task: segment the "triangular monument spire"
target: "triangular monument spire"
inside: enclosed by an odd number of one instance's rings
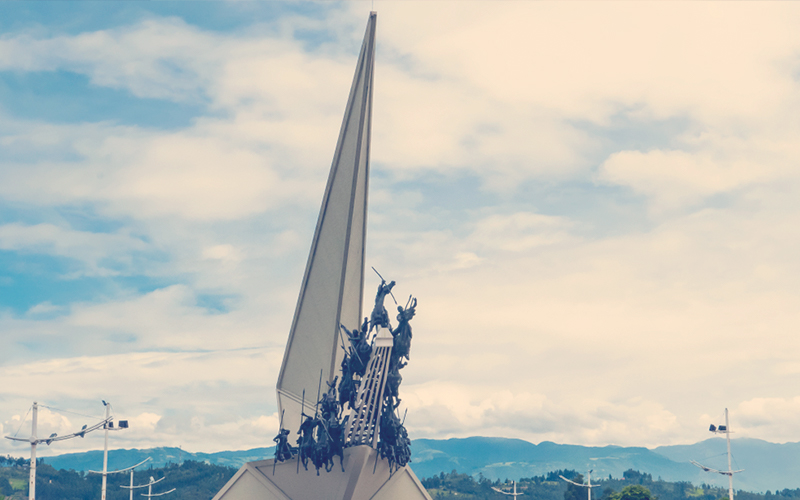
[[[277,395],[284,428],[296,431],[300,423],[301,404],[305,390],[306,413],[313,414],[321,375],[322,381],[332,381],[344,355],[340,345],[340,323],[352,329],[360,325],[363,294],[365,245],[375,43],[376,13],[372,12],[369,18],[324,195],[277,384]]]
[[[391,331],[387,311],[381,316],[382,300],[394,284],[381,283],[369,330],[361,327],[364,272],[376,15],[373,11],[369,18],[308,259],[277,385],[277,394],[282,420],[274,459],[246,463],[215,496],[213,500],[290,500],[309,499],[360,500],[431,499],[407,464],[410,457],[410,440],[395,411],[402,356],[407,358],[412,334],[408,322],[414,315],[416,300],[399,311],[397,328]],[[333,381],[340,368],[345,381],[350,377],[350,413],[340,421],[340,405],[329,398],[341,399],[343,391],[341,384],[338,398],[334,388],[327,394],[325,382]],[[344,355],[340,342],[340,323],[348,327],[349,362],[342,366]],[[366,338],[374,325],[379,330],[371,345]],[[289,442],[299,435],[299,449],[292,449]],[[393,393],[383,394],[391,377]],[[304,410],[303,431],[297,433]],[[367,359],[359,358],[364,347]],[[315,404],[322,401],[317,415]],[[354,362],[355,356],[365,365]],[[319,392],[326,392],[320,401]]]

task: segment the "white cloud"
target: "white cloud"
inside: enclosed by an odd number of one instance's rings
[[[559,243],[570,237],[566,231],[571,222],[562,218],[531,213],[520,212],[509,215],[495,215],[486,217],[477,221],[475,231],[470,235],[471,244],[482,247],[492,247],[507,251],[518,252],[529,250],[537,247]]]
[[[7,35],[0,41],[0,68],[7,70],[42,71],[66,70],[86,74],[94,85],[126,89],[138,97],[195,100],[202,98],[204,89],[209,83],[209,68],[205,62],[210,57],[221,57],[225,50],[214,36],[201,32],[177,17],[146,20],[134,26],[84,33],[74,36],[65,35],[43,38],[29,34]]]
[[[226,314],[212,314],[197,304],[197,295],[184,285],[174,285],[126,300],[101,304],[78,304],[73,306],[70,316],[63,320],[70,329],[79,329],[98,336],[113,334],[127,334],[133,336],[134,345],[141,349],[166,348],[186,350],[202,349],[209,350],[251,347],[273,344],[276,339],[264,336],[251,311],[236,310]],[[228,336],[223,332],[235,332],[236,336]]]
[[[705,4],[601,4],[585,2],[562,5],[519,3],[404,2],[400,4],[388,3],[381,8],[381,35],[384,42],[406,54],[429,72],[444,74],[489,92],[493,97],[520,105],[533,104],[556,109],[570,117],[602,122],[620,107],[642,104],[655,116],[690,115],[717,123],[732,117],[760,117],[781,109],[786,99],[796,95],[790,68],[800,39],[794,27],[798,14],[795,6],[779,4],[769,5],[741,4],[724,7]]]
[[[731,429],[738,430],[745,436],[756,436],[776,442],[796,441],[795,437],[800,431],[800,427],[793,417],[800,408],[800,396],[788,397],[758,397],[741,402],[731,413]]]
[[[131,417],[127,419],[129,422],[129,426],[135,429],[140,429],[155,430],[158,423],[161,420],[162,416],[157,414],[148,412],[144,412],[134,417]]]
[[[77,141],[76,147],[82,158],[82,162],[42,162],[34,165],[10,164],[0,173],[4,186],[0,191],[5,199],[48,206],[54,205],[92,203],[104,214],[111,217],[153,218],[176,215],[188,219],[212,220],[240,218],[272,209],[298,197],[304,198],[304,188],[287,173],[288,179],[271,166],[271,161],[235,139],[233,130],[228,129],[228,137],[213,136],[201,130],[161,134],[120,127],[94,127],[88,137],[69,139],[75,133],[66,126],[54,128],[53,133],[63,137],[59,141]],[[18,139],[20,149],[26,150],[35,148],[35,141],[26,137]],[[30,134],[35,134],[35,127],[29,127]]]
[[[60,306],[56,306],[49,302],[46,301],[35,305],[28,309],[27,314],[30,315],[38,315],[55,313],[62,312],[66,309]]]
[[[793,412],[797,369],[798,270],[797,83],[794,79],[797,8],[790,4],[763,5],[470,3],[393,2],[380,5],[369,261],[398,284],[398,296],[419,296],[412,357],[400,395],[408,406],[412,437],[490,434],[588,444],[671,444],[704,438],[697,416],[727,406],[738,409],[744,434],[779,440],[797,440],[793,425],[769,425]],[[290,27],[325,24],[294,18],[276,35],[210,33],[176,19],[154,18],[136,25],[73,36],[5,35],[0,41],[3,68],[21,71],[67,70],[89,75],[93,84],[128,90],[132,95],[206,104],[210,112],[180,130],[162,131],[110,123],[57,125],[2,117],[0,141],[10,158],[0,171],[2,201],[28,209],[87,209],[124,230],[99,234],[53,223],[10,222],[0,227],[0,247],[12,252],[37,252],[77,259],[98,274],[108,260],[149,277],[179,281],[143,293],[128,288],[102,302],[70,303],[58,318],[45,318],[55,302],[42,299],[21,318],[7,312],[1,319],[5,358],[0,369],[7,416],[29,405],[30,393],[80,410],[107,398],[135,425],[114,437],[127,446],[191,445],[195,452],[263,445],[277,426],[272,390],[353,68],[353,52],[363,27],[363,12],[333,13],[348,27],[333,33],[335,43],[307,50]],[[450,209],[444,196],[464,174],[477,177],[481,196]],[[617,118],[655,137],[641,148],[613,135]],[[606,187],[624,186],[648,199],[645,208]],[[663,119],[685,119],[685,127],[667,133],[652,124]],[[527,194],[523,186],[532,179],[552,187],[543,196]],[[203,293],[217,296],[224,307],[215,312],[201,306]],[[164,253],[141,264],[131,265],[131,255],[152,250]],[[564,192],[580,188],[591,196],[566,199]],[[649,209],[638,225],[624,223]]]
[[[130,271],[131,263],[131,254],[153,250],[148,244],[128,231],[123,230],[112,233],[98,233],[86,231],[78,231],[49,224],[38,224],[30,226],[14,223],[0,226],[0,248],[28,253],[37,253],[71,258],[82,262],[87,266],[82,273],[93,275],[112,275]],[[115,267],[123,266],[123,271],[107,267],[103,261],[114,261]]]
[[[214,259],[229,262],[234,262],[241,261],[242,257],[235,247],[229,244],[224,244],[220,245],[214,245],[203,250],[202,255],[204,259]]]
[[[30,394],[36,394],[41,405],[60,408],[86,415],[103,415],[102,399],[112,402],[115,419],[128,419],[130,429],[112,435],[112,448],[131,447],[183,446],[191,451],[215,451],[227,449],[247,449],[260,445],[252,441],[253,434],[269,434],[278,425],[273,401],[266,402],[260,397],[266,380],[274,380],[283,350],[274,351],[261,349],[218,352],[175,353],[153,352],[105,356],[52,359],[46,361],[0,367],[0,381],[4,388],[5,406],[21,409],[30,406]],[[64,434],[77,431],[83,423],[93,423],[90,417],[70,416],[57,409],[41,408],[39,414],[40,434],[56,432]],[[55,454],[98,448],[97,436],[89,436],[84,440],[65,441],[42,453]],[[22,422],[23,413],[5,422],[8,428],[18,428]],[[1,449],[20,455],[19,446],[4,442]],[[23,436],[30,431],[30,415],[19,433]],[[193,425],[192,429],[181,427],[187,424]],[[230,420],[231,413],[239,416]]]
[[[758,131],[745,138],[739,138],[709,134],[698,137],[685,135],[679,138],[685,149],[638,151],[620,151],[609,156],[599,167],[596,178],[598,182],[630,187],[633,191],[647,196],[655,210],[673,209],[697,204],[716,194],[738,195],[766,184],[773,185],[778,182],[796,182],[800,173],[796,167],[800,152],[790,134]]]
[[[464,437],[474,435],[511,435],[534,442],[547,440],[562,443],[577,443],[591,445],[612,443],[645,446],[674,440],[682,431],[675,415],[663,408],[659,403],[641,398],[612,402],[591,398],[571,401],[567,394],[556,396],[504,389],[499,389],[495,386],[475,385],[466,386],[450,383],[430,383],[404,387],[403,405],[408,407],[410,429],[420,437]]]
[[[630,186],[636,191],[654,197],[658,205],[665,205],[670,208],[701,200],[707,196],[726,191],[758,179],[759,173],[752,164],[721,164],[708,157],[681,151],[662,151],[657,150],[644,153],[636,151],[626,151],[613,154],[600,168],[600,180]]]

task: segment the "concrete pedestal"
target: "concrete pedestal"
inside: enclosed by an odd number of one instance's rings
[[[298,474],[296,460],[276,464],[273,472],[273,459],[246,463],[217,494],[213,500],[399,500],[432,499],[409,467],[401,468],[390,475],[387,460],[378,459],[376,464],[377,451],[368,446],[355,446],[344,449],[344,473],[341,469],[338,456],[334,458],[335,464],[331,472],[320,471],[319,477],[310,461],[308,472],[300,465]]]

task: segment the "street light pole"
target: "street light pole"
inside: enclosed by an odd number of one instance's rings
[[[706,472],[714,472],[719,474],[728,476],[729,480],[729,500],[734,500],[733,487],[732,479],[734,474],[743,471],[743,469],[734,471],[732,468],[732,461],[730,437],[731,430],[730,432],[728,409],[725,407],[725,426],[719,425],[718,427],[712,424],[709,428],[709,431],[716,433],[714,434],[725,433],[726,435],[727,451],[727,458],[728,470],[726,471],[717,470],[703,465],[693,460],[689,461],[694,465],[700,468]]]
[[[729,487],[729,500],[734,500],[732,480],[733,476],[731,460],[730,428],[729,423],[728,410],[729,409],[725,408],[726,437],[727,443],[727,452]]]
[[[101,500],[106,500],[107,471],[108,453],[108,437],[109,427],[108,423],[110,415],[110,404],[104,401],[105,410],[106,424],[104,430],[104,449],[103,468],[102,481],[101,496]]]
[[[150,498],[165,495],[174,492],[176,488],[160,493],[152,494],[152,485],[162,481],[166,477],[162,477],[157,480],[155,480],[151,475],[149,483],[140,485],[134,486],[132,482],[130,487],[126,486],[121,486],[122,488],[131,489],[131,500],[133,497],[133,489],[148,487],[148,494],[142,494],[142,496]]]
[[[133,500],[133,489],[134,471],[133,467],[130,471],[130,500]]]
[[[30,439],[31,447],[31,452],[29,480],[29,500],[35,500],[35,490],[36,468],[37,459],[36,454],[38,440],[37,439],[38,415],[38,403],[33,401],[32,410],[32,431]]]
[[[516,481],[512,481],[513,488],[513,492],[506,492],[497,488],[493,486],[491,488],[495,491],[505,495],[513,496],[513,499],[516,500],[517,496],[523,494],[521,493],[517,493],[516,485]]]
[[[51,434],[48,438],[38,439],[38,403],[34,401],[31,409],[32,417],[32,421],[31,434],[30,438],[20,438],[13,436],[5,436],[6,440],[21,441],[30,443],[31,449],[31,456],[29,482],[29,500],[35,500],[36,462],[36,456],[37,444],[44,443],[48,445],[55,441],[60,441],[77,437],[84,437],[86,433],[99,429],[108,423],[110,418],[107,413],[106,419],[90,427],[84,425],[80,431],[60,437],[55,433]]]
[[[591,489],[600,486],[598,485],[591,485],[591,474],[594,470],[589,470],[587,473],[587,483],[585,484],[578,483],[574,481],[567,479],[562,475],[558,476],[563,480],[577,486],[587,488],[587,496],[588,500],[592,500],[591,493]]]
[[[130,471],[131,475],[131,488],[133,488],[133,479],[134,469],[142,465],[151,459],[151,457],[147,457],[146,459],[139,463],[135,465],[126,468],[113,471],[106,471],[108,470],[100,471],[96,471],[90,470],[86,472],[97,474],[102,474],[104,479],[108,476],[106,475],[121,473],[125,472]],[[131,495],[130,500],[133,500],[133,493],[131,489]],[[105,488],[102,492],[102,494],[105,494]],[[124,486],[121,487],[125,488]]]
[[[87,471],[89,472],[98,474],[102,474],[101,500],[106,500],[107,486],[107,475],[109,474],[123,472],[128,470],[128,468],[109,472],[107,468],[108,462],[108,436],[109,430],[121,430],[128,428],[128,420],[120,420],[118,427],[114,429],[113,422],[113,418],[111,415],[111,404],[103,400],[103,405],[105,406],[106,416],[104,430],[104,444],[103,467],[103,471]],[[146,459],[146,460],[132,467],[133,468],[137,467],[151,458]]]

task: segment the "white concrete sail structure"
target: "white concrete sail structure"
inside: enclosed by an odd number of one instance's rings
[[[370,134],[375,41],[376,13],[371,11],[325,193],[277,385],[278,401],[283,417],[282,425],[295,437],[300,423],[300,413],[305,389],[305,413],[313,415],[320,379],[330,381],[338,374],[343,353],[339,345],[339,323],[351,329],[360,327],[363,292]],[[374,447],[376,426],[392,341],[388,332],[383,331],[370,360],[371,368],[363,380],[368,387],[360,391],[361,406],[350,413],[358,425],[349,427],[351,436],[358,433],[358,439],[344,450],[342,463],[337,460],[332,470],[317,472],[312,464],[308,470],[298,463],[298,457],[276,463],[274,459],[251,462],[244,464],[212,500],[415,500],[432,500],[409,466],[393,469]]]
[[[369,18],[324,195],[277,384],[278,405],[283,418],[283,427],[294,433],[299,428],[303,393],[305,389],[305,412],[313,414],[321,373],[323,381],[332,381],[339,370],[343,354],[340,344],[339,323],[353,329],[360,325],[363,294],[366,224],[375,44],[376,13],[372,12]]]

